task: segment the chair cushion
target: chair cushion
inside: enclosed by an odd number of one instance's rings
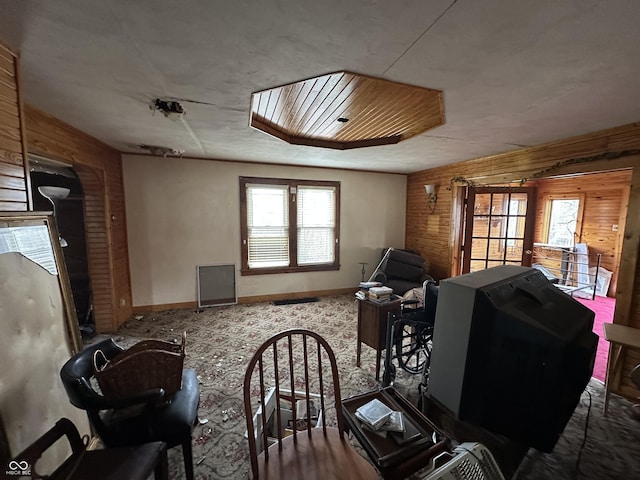
[[[418,255],[403,251],[397,251],[395,250],[391,252],[384,270],[388,278],[398,278],[409,281],[417,282],[421,282],[425,272],[424,269],[425,262],[423,258]]]
[[[416,282],[420,282],[421,278],[424,274],[424,270],[422,268],[389,260],[385,269],[385,272],[388,278],[398,278],[409,281]]]
[[[389,259],[399,263],[416,266],[416,267],[423,268],[425,264],[425,260],[419,255],[408,251],[402,250],[394,250],[389,254]]]
[[[162,441],[167,443],[167,449],[180,444],[190,437],[196,421],[199,401],[199,386],[195,369],[183,369],[182,388],[170,397],[170,403],[164,405],[148,406],[128,416],[126,412],[109,412],[102,418],[110,433],[106,435],[100,435],[107,446],[113,446],[134,445],[154,441]]]

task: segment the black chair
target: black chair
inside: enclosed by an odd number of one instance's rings
[[[381,283],[393,289],[394,293],[401,296],[411,289],[421,287],[424,281],[433,279],[426,271],[426,260],[419,255],[405,250],[394,249],[389,252],[387,261],[376,274],[373,280]]]
[[[194,369],[184,369],[182,376],[182,388],[165,400],[163,389],[157,388],[127,397],[108,397],[92,388],[92,378],[94,374],[93,358],[96,351],[101,350],[108,360],[124,350],[111,339],[107,339],[88,347],[69,359],[62,368],[60,373],[63,384],[71,403],[76,407],[87,411],[95,430],[107,447],[115,447],[136,445],[157,441],[165,442],[168,449],[181,444],[183,453],[186,476],[188,480],[194,479],[191,440],[192,431],[197,421],[197,413],[199,401],[199,385]]]
[[[166,445],[162,442],[146,443],[138,446],[87,450],[74,424],[68,418],[62,418],[49,430],[21,452],[9,463],[8,478],[10,474],[25,478],[18,473],[27,473],[27,477],[32,479],[65,480],[112,479],[147,480],[153,472],[155,480],[168,480],[168,471]],[[67,438],[72,453],[51,473],[46,475],[40,474],[38,462],[45,452],[63,436]]]

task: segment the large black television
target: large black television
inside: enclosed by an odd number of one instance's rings
[[[526,267],[504,265],[440,281],[428,389],[428,395],[455,415],[458,419],[472,423],[544,452],[551,452],[574,410],[592,374],[598,338],[592,331],[595,313],[558,289],[538,270]]]

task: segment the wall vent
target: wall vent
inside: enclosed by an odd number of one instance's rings
[[[197,265],[197,280],[198,308],[233,304],[237,304],[235,271],[236,272],[235,264],[219,264],[215,265]]]

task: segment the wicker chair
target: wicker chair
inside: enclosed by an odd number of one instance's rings
[[[97,433],[107,447],[116,447],[138,445],[149,442],[160,441],[165,442],[168,449],[181,444],[183,453],[186,476],[187,480],[193,480],[193,466],[191,442],[191,435],[196,422],[199,399],[199,386],[194,369],[183,369],[181,387],[176,393],[165,398],[165,391],[161,388],[154,388],[125,397],[115,397],[104,395],[93,388],[92,378],[95,382],[94,355],[99,350],[103,352],[108,361],[124,350],[111,339],[107,339],[88,347],[70,358],[63,366],[60,373],[63,384],[71,403],[78,408],[86,410]]]
[[[316,333],[300,329],[294,329],[279,333],[266,341],[255,353],[249,362],[244,381],[244,399],[252,474],[254,479],[303,478],[307,480],[367,480],[380,478],[373,466],[353,449],[345,436],[337,367],[334,353],[326,341]],[[328,427],[326,419],[327,406],[335,411],[337,428]],[[254,369],[258,373],[256,381],[254,377]],[[254,409],[254,397],[258,400]],[[268,389],[268,378],[272,380]],[[323,366],[323,359],[329,364]]]

